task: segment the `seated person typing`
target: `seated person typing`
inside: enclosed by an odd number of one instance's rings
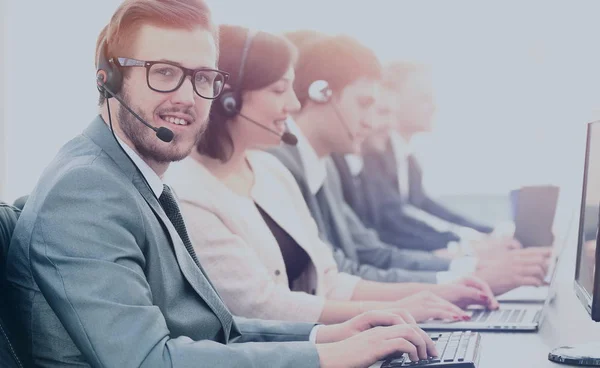
[[[409,311],[419,322],[430,318],[465,319],[467,314],[447,300],[462,306],[476,304],[495,307],[496,303],[486,285],[472,277],[449,285],[409,284],[389,284],[367,281],[339,271],[328,245],[319,238],[318,229],[291,174],[276,158],[263,151],[253,150],[278,145],[282,141],[293,144],[285,133],[285,122],[289,114],[300,107],[293,90],[295,49],[286,39],[264,32],[254,32],[237,26],[221,26],[219,66],[232,71],[226,92],[213,105],[207,129],[189,158],[171,168],[168,177],[182,203],[182,210],[199,258],[218,291],[234,314],[257,318],[332,323],[344,321],[367,310],[383,309]]]
[[[202,0],[125,0],[97,39],[98,88],[102,91],[99,114],[83,133],[64,145],[41,177],[16,225],[7,258],[6,277],[14,313],[26,337],[22,343],[31,367],[319,367],[367,366],[390,354],[406,352],[416,359],[438,354],[431,340],[419,329],[407,324],[411,319],[384,312],[365,314],[340,325],[317,327],[313,324],[272,322],[234,318],[215,291],[202,266],[202,259],[195,254],[175,197],[161,179],[171,162],[183,159],[195,145],[208,116],[212,100],[221,93],[227,74],[217,69],[217,31],[207,7]],[[142,124],[141,119],[158,130],[157,134]],[[369,328],[378,325],[389,326],[378,329]]]

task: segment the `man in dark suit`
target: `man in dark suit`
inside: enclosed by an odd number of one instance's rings
[[[66,144],[43,174],[28,201],[16,226],[8,253],[7,275],[14,312],[26,336],[21,342],[35,366],[154,367],[312,367],[367,366],[391,353],[410,350],[413,360],[435,354],[432,342],[423,331],[385,313],[366,315],[341,325],[315,327],[311,324],[272,322],[234,318],[225,306],[206,275],[194,251],[174,194],[160,179],[171,162],[184,159],[195,145],[207,119],[212,99],[218,97],[224,85],[225,73],[215,69],[217,57],[216,32],[206,5],[200,0],[128,0],[121,5],[99,37],[97,48],[98,83],[101,91],[100,113],[83,133]],[[143,125],[125,105],[151,125],[160,128],[157,134]],[[368,329],[375,325],[389,325],[381,329]],[[109,98],[114,94],[119,95],[118,102]]]

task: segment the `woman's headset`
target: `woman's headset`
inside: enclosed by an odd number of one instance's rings
[[[242,102],[241,85],[243,80],[248,53],[254,38],[257,32],[254,30],[248,30],[247,35],[242,53],[240,66],[236,81],[237,88],[226,87],[219,98],[217,106],[220,108],[222,114],[229,118],[232,118],[238,115],[242,107]]]

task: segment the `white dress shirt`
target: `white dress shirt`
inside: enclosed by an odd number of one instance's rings
[[[409,194],[409,176],[408,157],[411,153],[411,151],[407,141],[396,132],[392,131],[390,134],[390,143],[397,167],[397,175],[399,186],[399,191],[403,202],[408,202]]]
[[[158,175],[133,149],[117,136],[117,140],[128,156],[129,156],[140,171],[142,175],[149,184],[152,191],[158,199],[162,193],[164,188],[162,179]],[[309,341],[316,344],[317,333],[321,325],[315,325],[311,331],[309,335]]]
[[[127,144],[119,137],[115,134],[119,143],[128,156],[129,156],[140,171],[142,175],[148,183],[153,193],[155,194],[156,198],[159,198],[162,193],[164,188],[162,179],[158,175],[137,153],[134,149],[133,149]]]
[[[344,156],[344,158],[346,163],[352,176],[356,177],[357,176],[362,172],[364,165],[364,161],[362,157],[362,156],[355,154],[348,154]]]

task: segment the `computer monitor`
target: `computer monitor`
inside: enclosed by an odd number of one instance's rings
[[[600,322],[600,285],[599,281],[600,275],[596,275],[597,264],[600,259],[597,255],[598,229],[600,214],[600,122],[593,122],[588,125],[584,172],[580,218],[575,279],[575,293],[594,321]]]
[[[600,239],[599,235],[600,203],[600,121],[588,124],[581,206],[578,239],[575,279],[575,293],[594,321],[600,321],[600,273],[596,273],[600,259],[598,243]],[[548,360],[571,365],[600,367],[600,341],[593,341],[586,344],[571,346],[564,346],[553,349],[548,356]]]

